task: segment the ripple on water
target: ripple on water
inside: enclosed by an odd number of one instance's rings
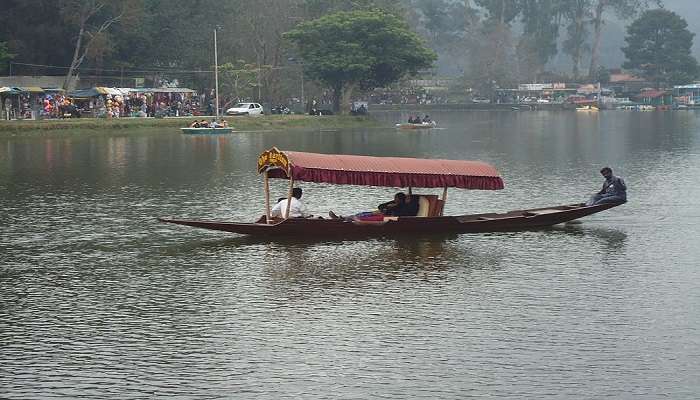
[[[432,134],[385,131],[238,135],[227,142],[208,137],[192,141],[173,135],[126,138],[117,143],[101,137],[54,146],[55,158],[28,156],[46,152],[40,141],[0,146],[0,167],[5,165],[0,198],[0,355],[3,361],[0,388],[1,398],[370,398],[556,397],[693,398],[699,393],[700,346],[697,340],[699,298],[696,240],[698,236],[698,123],[692,113],[661,121],[645,113],[641,126],[625,113],[607,113],[590,125],[578,115],[529,113],[445,113],[438,116],[445,129]],[[597,168],[612,161],[630,185],[630,203],[576,224],[535,232],[361,240],[297,240],[270,242],[155,223],[155,217],[167,215],[251,220],[261,213],[262,189],[253,171],[255,153],[274,144],[296,150],[384,154],[480,159],[496,163],[507,181],[502,193],[450,191],[448,213],[513,209],[578,200],[599,185]],[[340,214],[373,207],[377,200],[390,197],[395,189],[367,188],[358,200],[358,188],[304,184],[306,202],[315,214],[327,213],[328,203]],[[286,193],[285,182],[272,182],[274,195]],[[678,186],[690,192],[678,197]]]

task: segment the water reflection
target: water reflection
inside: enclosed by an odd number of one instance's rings
[[[622,230],[614,228],[592,227],[588,227],[584,226],[579,223],[569,223],[562,225],[558,225],[549,229],[550,232],[560,232],[575,236],[586,237],[593,237],[600,240],[609,250],[615,250],[619,251],[623,249],[627,241],[627,233]]]
[[[603,113],[591,118],[573,113],[519,112],[494,113],[430,112],[445,130],[401,133],[392,128],[333,132],[242,133],[228,137],[188,138],[176,132],[0,139],[0,337],[4,376],[0,378],[1,398],[92,397],[96,398],[201,397],[239,397],[244,392],[258,398],[369,398],[460,398],[469,395],[500,398],[615,397],[622,393],[689,398],[698,391],[694,371],[698,371],[697,316],[687,311],[697,309],[699,215],[700,113]],[[549,206],[583,198],[599,187],[599,165],[611,163],[630,186],[630,203],[583,219],[583,223],[536,231],[415,237],[267,240],[158,224],[154,217],[166,215],[249,221],[261,215],[263,192],[255,167],[256,154],[272,146],[302,151],[486,160],[496,165],[507,179],[504,192],[450,191],[447,208],[451,214]],[[304,184],[312,213],[358,211],[394,194],[394,189]],[[283,181],[272,189],[286,193]]]

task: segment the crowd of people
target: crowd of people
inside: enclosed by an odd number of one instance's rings
[[[73,118],[82,116],[112,118],[131,117],[200,116],[200,97],[191,95],[187,93],[165,93],[133,92],[121,94],[87,95],[67,95],[59,91],[42,93],[22,93],[10,96],[4,96],[1,106],[9,118],[16,119],[36,119]]]
[[[426,114],[422,119],[419,115],[410,115],[408,119],[408,123],[415,124],[427,123],[431,123],[432,121],[429,115]]]

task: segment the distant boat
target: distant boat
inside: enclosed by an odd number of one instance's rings
[[[595,106],[590,105],[586,105],[584,106],[580,106],[576,108],[576,111],[585,112],[598,112],[599,110],[599,108]]]
[[[398,123],[396,124],[396,128],[403,129],[428,129],[433,128],[437,126],[437,122],[435,121],[429,121],[431,122],[413,123]]]
[[[212,128],[199,128],[189,127],[187,128],[180,128],[183,134],[222,134],[233,133],[234,128],[230,127]]]

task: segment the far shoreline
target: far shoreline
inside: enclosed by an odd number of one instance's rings
[[[179,133],[179,128],[187,127],[193,121],[203,119],[209,121],[213,120],[214,116],[194,116],[190,117],[140,118],[87,118],[32,120],[0,121],[0,137],[29,136],[42,136],[54,134],[90,133],[97,134],[104,132],[128,133],[135,130],[139,131],[158,129]],[[352,116],[344,115],[322,116],[296,115],[266,115],[253,117],[222,117],[234,128],[234,132],[239,131],[253,132],[258,131],[276,131],[302,129],[342,129],[376,127],[383,126],[380,122],[368,116]]]

